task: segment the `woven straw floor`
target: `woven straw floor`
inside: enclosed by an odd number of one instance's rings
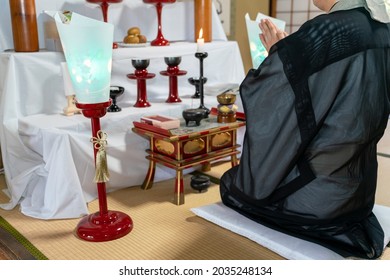
[[[155,183],[152,189],[145,191],[136,186],[108,194],[108,209],[125,212],[132,217],[134,224],[134,229],[126,236],[114,241],[94,243],[80,240],[73,234],[79,219],[59,220],[38,220],[23,215],[16,209],[9,211],[0,210],[0,215],[33,244],[47,258],[53,260],[193,260],[276,260],[284,258],[248,239],[233,233],[194,215],[190,210],[191,208],[206,205],[220,201],[218,185],[214,184],[206,192],[198,193],[189,187],[190,175],[186,175],[185,180],[185,204],[180,206],[173,205],[170,201],[173,193],[173,180]],[[381,187],[378,195],[380,204],[390,206],[390,197],[389,188]],[[229,167],[228,163],[214,165],[208,174],[217,178]],[[387,173],[383,170],[390,168],[390,158],[382,164],[379,173]],[[98,211],[98,202],[94,201],[88,205],[91,213]],[[390,259],[390,248],[387,248],[381,259]],[[0,193],[0,203],[7,201],[6,197]],[[384,186],[384,181],[380,179],[378,184]]]
[[[220,200],[218,186],[214,184],[206,192],[198,193],[189,186],[190,174],[185,177],[185,204],[178,206],[171,203],[174,185],[172,180],[155,183],[151,190],[143,190],[138,187],[133,187],[108,194],[108,209],[125,212],[131,217],[134,223],[134,229],[127,235],[119,239],[107,242],[88,242],[79,239],[73,234],[79,219],[59,220],[39,220],[22,215],[17,208],[11,211],[0,210],[0,216],[4,217],[12,226],[24,236],[49,259],[54,260],[115,260],[119,259],[138,260],[231,260],[281,259],[280,256],[247,239],[215,225],[194,215],[190,210],[191,208],[214,203]],[[225,164],[214,168],[209,173],[219,177],[219,174],[230,166]],[[88,205],[91,213],[98,211],[98,202],[94,201]],[[0,196],[0,203],[8,201],[4,196]]]

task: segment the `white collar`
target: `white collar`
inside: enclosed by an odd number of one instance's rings
[[[385,23],[390,23],[390,0],[340,0],[333,6],[330,12],[341,10],[346,10],[355,8],[360,7],[364,7],[370,14],[373,19]]]

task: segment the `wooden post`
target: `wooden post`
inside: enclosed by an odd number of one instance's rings
[[[194,0],[194,22],[195,28],[194,41],[196,42],[199,37],[199,34],[201,27],[203,31],[203,37],[205,42],[211,42],[212,40],[212,0]]]
[[[276,9],[277,4],[276,2],[278,1],[274,0],[270,0],[269,9],[269,15],[272,17],[276,17]]]
[[[39,44],[37,22],[36,12],[35,5],[35,0],[9,0],[10,8],[14,46],[15,52],[34,52],[39,51]]]

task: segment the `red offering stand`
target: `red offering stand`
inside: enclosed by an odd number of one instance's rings
[[[123,1],[124,0],[85,0],[90,3],[99,4],[101,6],[103,17],[104,22],[107,22],[108,18],[108,11],[109,3],[119,3]]]
[[[170,42],[164,38],[163,34],[162,33],[162,28],[161,17],[163,4],[170,4],[176,2],[176,0],[143,0],[144,3],[149,4],[154,4],[156,8],[157,13],[158,25],[158,30],[156,39],[154,39],[151,43],[152,46],[166,46],[170,44]]]
[[[134,107],[148,107],[152,105],[147,101],[147,96],[146,81],[147,79],[151,79],[155,77],[155,73],[150,73],[146,70],[149,65],[150,60],[148,59],[136,59],[132,60],[132,65],[133,65],[135,69],[134,73],[126,74],[129,79],[137,80],[137,100],[135,104],[134,103]]]
[[[159,73],[163,76],[168,76],[169,78],[169,95],[166,101],[168,103],[175,103],[182,102],[179,96],[178,91],[178,76],[182,76],[187,74],[187,71],[184,71],[179,69],[179,65],[181,61],[181,57],[165,57],[164,59],[166,63],[168,66],[166,71],[162,71]]]

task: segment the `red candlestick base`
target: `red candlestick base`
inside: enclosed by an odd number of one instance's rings
[[[186,75],[188,71],[179,70],[177,66],[173,67],[168,67],[167,71],[161,71],[160,74],[164,76],[168,76],[169,78],[169,95],[166,101],[168,103],[177,103],[182,102],[178,94],[178,76]]]
[[[78,223],[76,231],[78,236],[82,239],[88,241],[98,242],[114,240],[122,237],[128,234],[132,230],[133,226],[133,222],[131,218],[126,214],[118,211],[113,211],[109,210],[106,215],[102,215],[98,212],[89,215],[85,217]]]
[[[88,2],[98,4],[101,6],[102,14],[103,14],[103,18],[104,22],[108,22],[108,11],[109,3],[119,3],[123,1],[124,0],[85,0]]]
[[[151,46],[166,46],[170,45],[170,42],[166,39],[164,37],[162,33],[162,13],[163,3],[168,4],[176,2],[176,0],[143,0],[144,3],[150,4],[154,4],[156,8],[157,16],[158,27],[157,34],[156,38],[152,41],[151,42]]]
[[[123,237],[131,231],[133,227],[132,219],[126,214],[118,211],[109,211],[107,208],[107,203],[106,186],[105,182],[98,182],[97,185],[99,204],[99,212],[89,215],[81,219],[77,226],[76,231],[78,237],[84,240],[96,242],[109,241]],[[112,103],[111,99],[110,101],[93,104],[83,104],[76,102],[76,107],[79,108],[84,116],[91,119],[92,132],[92,136],[97,138],[97,134],[100,129],[100,118],[106,114],[108,108]],[[93,144],[94,152],[94,158],[96,163],[97,148]]]
[[[144,70],[135,70],[135,74],[127,74],[128,79],[136,79],[137,81],[137,100],[135,104],[134,103],[134,107],[149,107],[152,105],[148,102],[147,98],[146,79],[151,79],[155,77],[155,73],[148,73],[146,69],[142,69]]]

